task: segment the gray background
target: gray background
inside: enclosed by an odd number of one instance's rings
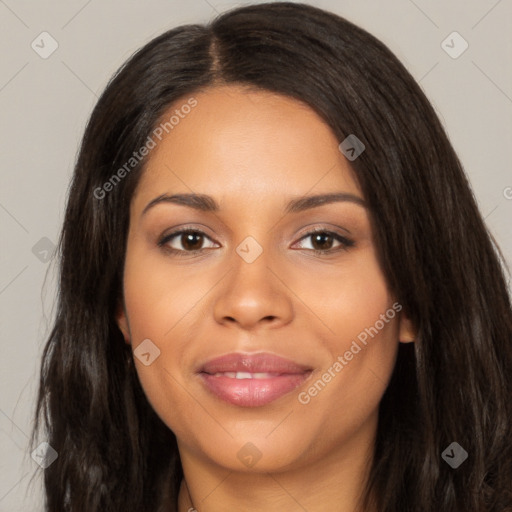
[[[0,382],[0,511],[42,511],[40,486],[43,469],[31,458],[27,443],[31,428],[41,351],[50,326],[55,298],[55,266],[48,259],[59,232],[68,183],[81,134],[95,101],[116,69],[140,46],[171,27],[187,23],[205,22],[226,9],[252,2],[220,2],[213,0],[151,0],[146,2],[130,0],[79,0],[32,2],[25,0],[0,0],[0,42],[2,61],[0,72],[1,143],[0,206],[1,250],[0,297],[1,367]],[[422,86],[437,111],[468,174],[483,215],[510,265],[512,258],[512,180],[511,163],[512,117],[512,2],[492,0],[402,0],[383,2],[379,0],[337,1],[308,2],[335,12],[373,33],[392,49]],[[44,60],[30,45],[39,44],[39,51],[48,51],[51,41],[38,36],[45,30],[59,43],[56,51]],[[464,42],[451,36],[442,48],[442,42],[455,30],[470,44],[466,51],[454,59],[445,50],[458,54]]]

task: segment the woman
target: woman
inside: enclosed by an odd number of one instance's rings
[[[84,136],[71,187],[60,243],[61,266],[59,308],[43,357],[36,429],[44,424],[57,458],[44,472],[48,511],[157,511],[282,510],[503,512],[512,509],[512,400],[512,311],[498,252],[478,210],[465,174],[433,109],[417,84],[388,48],[365,31],[338,16],[307,5],[279,2],[239,8],[222,15],[207,26],[191,25],[176,28],[152,40],[122,67],[107,87],[94,110]]]

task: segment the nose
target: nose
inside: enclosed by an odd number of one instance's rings
[[[276,262],[270,261],[269,251],[264,251],[255,261],[248,263],[235,252],[230,262],[231,267],[217,290],[214,307],[214,314],[216,322],[226,325],[236,325],[246,330],[253,330],[265,326],[269,328],[275,328],[285,325],[290,322],[293,317],[292,293],[280,275]]]

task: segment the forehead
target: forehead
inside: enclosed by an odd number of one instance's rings
[[[361,195],[349,163],[338,148],[339,142],[330,128],[309,106],[292,98],[267,91],[257,91],[238,85],[231,85],[211,88],[192,95],[197,104],[191,109],[180,109],[190,102],[190,97],[182,97],[170,107],[162,118],[164,123],[173,116],[174,124],[162,137],[150,154],[134,200],[142,202],[164,192],[197,192],[219,197],[243,198],[247,201],[257,201],[263,198],[304,195],[310,191],[322,192],[336,190]]]

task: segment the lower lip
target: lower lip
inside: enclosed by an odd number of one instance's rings
[[[216,376],[204,373],[200,374],[207,388],[216,396],[225,401],[234,405],[245,407],[253,407],[262,406],[270,403],[287,394],[299,386],[307,379],[309,372],[302,374],[286,374],[270,378],[258,379],[239,379],[220,376]]]

